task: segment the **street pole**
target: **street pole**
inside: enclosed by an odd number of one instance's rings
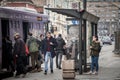
[[[83,44],[84,42],[83,48],[84,54],[83,52],[84,60],[84,72],[86,72],[87,68],[86,70],[87,66],[87,60],[86,56],[87,58],[86,52],[87,48],[86,50],[86,41],[87,43],[86,36],[87,31],[86,28],[87,30],[86,24],[86,20],[83,20],[83,24],[85,25],[82,26],[83,30],[82,28],[83,32],[82,35],[83,33]],[[86,11],[87,0],[83,0],[83,9]]]
[[[78,48],[79,58],[79,74],[82,74],[82,15],[80,14],[79,27],[79,44]],[[80,1],[79,3],[79,12],[80,10]]]

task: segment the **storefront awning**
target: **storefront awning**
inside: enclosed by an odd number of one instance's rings
[[[79,11],[75,9],[65,9],[51,8],[46,8],[44,9],[51,10],[53,12],[55,12],[59,14],[65,15],[69,17],[73,17],[77,19],[80,19],[80,15],[82,15],[82,18],[93,23],[97,23],[99,19],[100,18],[84,10]]]

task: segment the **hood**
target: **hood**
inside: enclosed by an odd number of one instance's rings
[[[62,40],[62,38],[60,37],[58,37],[57,40]]]

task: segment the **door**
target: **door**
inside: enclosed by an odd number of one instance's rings
[[[6,59],[7,52],[5,51],[7,51],[6,48],[7,47],[6,43],[5,38],[10,37],[9,34],[9,20],[7,19],[1,19],[1,28],[2,32],[1,30],[2,36],[1,34],[2,38],[2,42],[1,40],[2,44],[2,68],[7,68],[8,66],[7,67],[8,63],[8,59]]]
[[[29,22],[23,22],[23,38],[26,43],[27,37],[27,35],[29,31]]]

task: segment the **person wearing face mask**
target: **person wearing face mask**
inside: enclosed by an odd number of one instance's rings
[[[90,51],[91,59],[91,68],[89,73],[92,74],[98,74],[99,66],[98,59],[99,61],[99,56],[100,42],[98,40],[98,36],[93,36],[91,46],[90,45],[91,53]]]

